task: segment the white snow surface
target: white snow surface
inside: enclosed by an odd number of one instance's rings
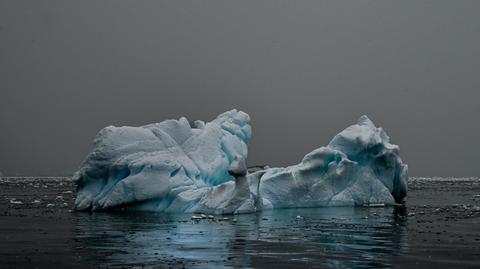
[[[353,125],[336,135],[326,147],[321,147],[306,155],[300,163],[286,168],[268,168],[248,174],[245,164],[247,149],[251,136],[250,117],[242,111],[232,110],[221,114],[211,122],[195,121],[193,128],[185,117],[139,127],[106,127],[100,131],[94,141],[94,147],[74,176],[78,189],[75,205],[76,210],[130,210],[216,214],[246,213],[275,208],[335,206],[349,206],[375,204],[391,205],[404,199],[407,192],[407,166],[401,162],[398,146],[389,143],[389,138],[382,128],[378,128],[364,115]]]

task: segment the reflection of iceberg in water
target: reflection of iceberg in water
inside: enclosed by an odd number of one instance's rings
[[[236,224],[230,221],[211,221],[207,219],[196,222],[191,221],[189,215],[141,214],[105,214],[81,215],[76,229],[78,243],[82,245],[94,262],[101,262],[110,267],[121,266],[144,265],[148,266],[169,265],[191,268],[210,267],[268,267],[283,268],[313,266],[325,268],[381,268],[390,267],[393,257],[401,254],[407,249],[404,227],[394,208],[347,208],[326,208],[267,211],[260,214],[238,215]]]

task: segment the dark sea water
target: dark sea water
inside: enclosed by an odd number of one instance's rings
[[[106,268],[335,268],[465,268],[480,267],[480,178],[412,178],[409,183],[409,194],[405,205],[393,207],[346,207],[273,210],[259,213],[230,216],[216,216],[212,219],[191,220],[191,214],[127,213],[95,213],[73,212],[71,208],[75,194],[74,184],[67,178],[2,178],[0,182],[0,268],[50,268],[55,266],[73,268],[95,267]]]

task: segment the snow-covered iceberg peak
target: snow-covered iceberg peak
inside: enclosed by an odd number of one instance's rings
[[[148,205],[146,209],[161,210],[168,208],[178,194],[187,190],[198,189],[202,187],[217,185],[233,179],[228,173],[228,169],[235,156],[247,157],[247,146],[251,136],[250,117],[242,111],[232,110],[221,114],[211,122],[196,121],[192,128],[187,119],[182,117],[178,120],[168,120],[158,123],[137,127],[118,127],[110,126],[101,130],[95,138],[93,149],[74,176],[78,186],[78,193],[75,205],[78,210],[100,210],[128,206]]]
[[[406,195],[407,189],[407,165],[403,164],[399,156],[399,147],[389,143],[389,138],[382,128],[377,128],[367,116],[362,116],[356,123],[337,134],[327,146],[319,148],[306,155],[299,164],[284,168],[276,168],[268,169],[261,179],[260,192],[263,198],[264,208],[312,207],[325,206],[338,206],[376,204],[392,204],[402,201]]]
[[[375,177],[379,179],[392,194],[396,202],[401,202],[407,194],[407,174],[408,166],[403,164],[399,154],[400,148],[396,145],[390,144],[390,138],[382,128],[377,128],[369,118],[364,115],[358,119],[357,124],[351,126],[346,129],[334,137],[327,147],[341,151],[346,154],[348,158],[355,161],[361,165],[370,167]]]
[[[358,165],[370,168],[374,177],[381,181],[392,194],[395,201],[401,202],[407,194],[407,165],[403,164],[399,154],[399,146],[390,143],[390,138],[382,128],[377,128],[369,118],[364,115],[358,119],[357,124],[351,126],[335,136],[329,144],[328,147],[342,152],[346,155],[348,159],[358,163]]]

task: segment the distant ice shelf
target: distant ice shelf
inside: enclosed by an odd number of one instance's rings
[[[407,193],[407,165],[403,164],[399,154],[399,147],[390,143],[388,136],[382,128],[377,128],[368,117],[362,115],[356,123],[337,134],[327,146],[318,148],[306,155],[299,164],[283,168],[265,168],[249,174],[245,165],[248,151],[247,146],[251,138],[250,117],[242,111],[232,110],[221,114],[211,122],[195,121],[191,127],[186,117],[138,127],[106,127],[100,131],[94,141],[94,147],[74,176],[78,189],[75,205],[76,210],[127,210],[173,212],[190,212],[209,214],[227,214],[246,213],[275,208],[372,205],[392,205],[403,201]]]

